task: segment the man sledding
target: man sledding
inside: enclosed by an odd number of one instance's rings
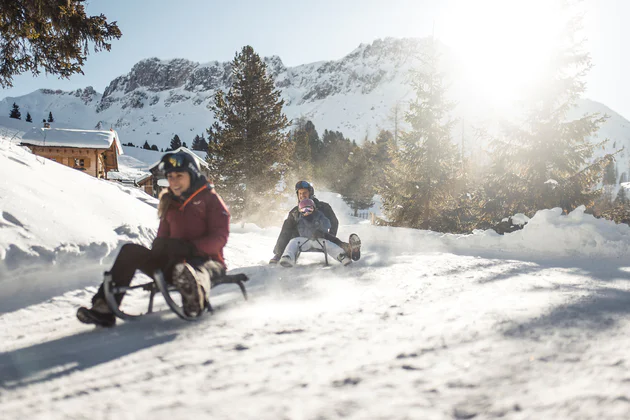
[[[340,247],[351,260],[355,261],[360,259],[360,241],[358,236],[354,234],[350,235],[349,242],[343,242],[336,237],[339,223],[337,218],[333,210],[329,204],[315,198],[314,187],[307,181],[298,181],[295,186],[295,191],[299,203],[305,199],[310,199],[314,204],[314,208],[328,220],[329,224],[329,228],[323,231],[324,239]],[[295,206],[289,213],[283,224],[281,231],[274,248],[274,257],[268,262],[271,264],[277,264],[281,259],[287,247],[291,240],[300,237],[304,238],[298,230],[298,222],[302,215],[300,212],[299,206]],[[355,245],[350,245],[352,241]]]
[[[359,237],[355,234],[350,235],[348,244],[341,241],[329,232],[331,227],[329,219],[325,216],[323,212],[317,210],[315,203],[312,199],[307,198],[299,202],[298,208],[299,214],[297,222],[297,228],[299,236],[291,239],[285,248],[280,260],[280,264],[284,267],[290,267],[294,266],[301,252],[316,251],[322,251],[338,261],[345,266],[349,264],[353,261],[353,255],[357,261],[360,257],[360,249],[361,243]]]

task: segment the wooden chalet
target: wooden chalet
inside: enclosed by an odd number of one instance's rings
[[[33,128],[22,136],[21,144],[26,146],[35,154],[52,160],[75,169],[82,171],[94,177],[107,179],[107,173],[111,171],[118,171],[118,156],[124,154],[116,130],[86,130],[51,128]]]

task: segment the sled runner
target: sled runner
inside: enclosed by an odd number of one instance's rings
[[[297,248],[297,252],[295,256],[295,264],[302,252],[308,252],[323,253],[325,257],[325,266],[329,266],[328,259],[328,255],[326,251],[326,241],[322,239],[315,238],[306,239],[304,242],[299,242]],[[292,265],[286,265],[281,258],[280,263],[283,267],[292,267]],[[315,242],[319,247],[314,248],[310,246],[311,241]]]
[[[168,306],[174,312],[181,318],[188,321],[198,320],[205,311],[201,311],[199,315],[194,317],[186,315],[182,305],[172,298],[172,292],[179,292],[175,286],[167,283],[161,270],[157,270],[154,274],[155,280],[146,283],[124,287],[118,286],[112,281],[112,277],[109,272],[105,272],[103,284],[104,288],[104,292],[107,304],[113,313],[119,318],[125,320],[135,320],[144,314],[135,315],[127,313],[120,309],[116,299],[117,294],[135,289],[140,289],[150,292],[148,308],[146,313],[152,313],[153,309],[154,298],[158,291],[162,294]],[[211,289],[222,284],[235,284],[239,286],[245,300],[249,299],[244,284],[249,278],[243,273],[230,275],[226,274],[211,281]],[[210,304],[207,300],[205,307],[209,312],[214,312]]]

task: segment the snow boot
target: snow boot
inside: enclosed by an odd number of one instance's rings
[[[337,259],[343,266],[347,266],[348,264],[352,263],[352,260],[345,252],[338,255]]]
[[[349,243],[350,251],[349,255],[353,261],[358,261],[360,258],[361,241],[358,235],[357,235],[353,233],[349,237]]]
[[[274,265],[279,263],[281,258],[281,255],[274,255],[274,257],[270,259],[269,263],[270,265]]]
[[[173,272],[173,283],[180,293],[182,300],[182,304],[184,312],[187,316],[194,317],[199,316],[202,312],[206,305],[206,293],[202,285],[203,281],[199,278],[202,273],[197,273],[194,267],[187,263],[180,263],[175,265]],[[209,289],[209,284],[207,288]]]
[[[104,300],[98,299],[93,303],[92,308],[80,307],[77,311],[76,315],[79,321],[86,324],[91,324],[104,327],[113,327],[116,322],[116,316],[111,311]]]
[[[280,260],[280,264],[281,266],[289,268],[294,266],[294,264],[290,256],[288,255],[284,255],[286,256],[282,256]]]

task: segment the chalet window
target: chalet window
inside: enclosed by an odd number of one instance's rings
[[[74,166],[77,167],[84,168],[85,166],[85,160],[83,159],[75,158],[74,161]]]

